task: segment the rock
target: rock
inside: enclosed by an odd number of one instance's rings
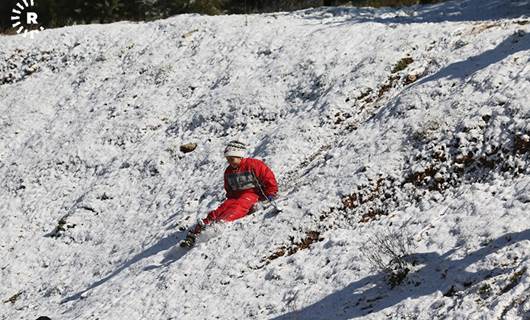
[[[197,145],[198,144],[193,143],[189,143],[180,146],[180,151],[184,153],[188,153],[194,151],[196,149]]]
[[[412,74],[408,74],[405,79],[404,82],[405,86],[406,85],[410,84],[414,82],[418,79],[418,75],[414,74],[413,72]]]
[[[522,134],[524,135],[517,135],[515,138],[515,146],[516,152],[523,153],[530,151],[530,136],[526,134]]]
[[[468,43],[460,39],[458,40],[454,43],[453,48],[456,50],[461,48],[467,45]]]

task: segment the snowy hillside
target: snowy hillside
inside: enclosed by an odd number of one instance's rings
[[[156,22],[79,26],[43,31],[33,40],[17,36],[0,36],[0,319],[132,319],[530,319],[530,30],[530,0],[464,0],[435,5],[395,9],[322,8],[277,14],[214,16],[183,15]],[[277,173],[284,213],[273,215],[267,209],[209,231],[190,252],[171,249],[185,236],[184,230],[223,200],[222,174],[226,164],[222,154],[224,143],[237,138],[252,146],[251,156],[262,159]],[[408,272],[399,284],[391,286],[386,273],[375,269],[366,254],[372,239],[394,232],[412,238]],[[180,146],[191,142],[198,145],[192,153],[181,153]]]

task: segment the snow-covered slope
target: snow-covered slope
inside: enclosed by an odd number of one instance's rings
[[[0,36],[0,257],[0,319],[33,319],[43,315],[56,319],[489,319],[528,319],[530,315],[530,254],[530,59],[530,1],[466,0],[400,10],[384,9],[321,8],[288,13],[220,16],[183,15],[157,22],[80,26],[45,31],[32,40],[16,36]],[[182,230],[222,201],[223,144],[237,138],[252,146],[250,155],[265,160],[278,175],[284,212],[276,217],[265,210],[207,232],[196,247],[187,252],[170,249],[185,235]],[[410,234],[414,242],[411,269],[403,283],[391,289],[381,272],[374,269],[361,249],[378,235],[395,232]],[[197,143],[197,150],[184,154],[178,150],[184,143]]]

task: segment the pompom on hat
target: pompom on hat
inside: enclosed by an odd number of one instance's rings
[[[246,146],[244,143],[237,141],[233,140],[235,141],[230,141],[227,145],[224,151],[224,156],[227,157],[237,157],[244,158],[246,153]]]

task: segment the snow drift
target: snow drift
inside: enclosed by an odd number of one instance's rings
[[[527,319],[530,315],[530,280],[527,269],[530,264],[530,140],[530,5],[528,1],[469,0],[400,9],[317,8],[289,13],[217,16],[183,15],[160,21],[67,27],[41,33],[33,40],[11,35],[0,37],[0,170],[1,174],[0,313],[2,319],[33,319],[43,315],[56,319],[409,319]],[[265,209],[229,225],[217,226],[189,252],[172,249],[190,225],[222,201],[223,145],[234,138],[252,145],[250,155],[264,160],[278,175],[283,213],[275,216]],[[373,238],[385,232],[408,233],[414,242],[410,269],[402,282],[391,288],[380,270],[374,270],[361,249]],[[181,153],[181,144],[197,143],[194,152]]]

